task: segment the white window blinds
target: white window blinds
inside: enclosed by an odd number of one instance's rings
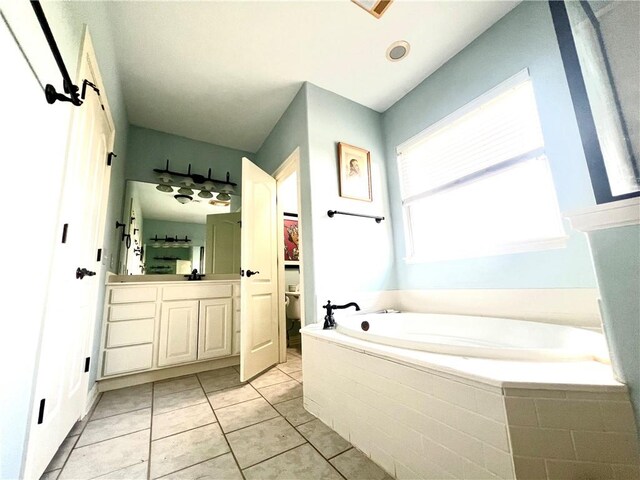
[[[543,142],[532,85],[526,70],[474,101],[462,110],[439,122],[418,136],[398,148],[401,189],[403,203],[476,173],[520,157],[529,153],[533,156],[540,154]]]

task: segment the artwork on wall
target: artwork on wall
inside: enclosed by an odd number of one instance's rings
[[[299,265],[299,235],[297,214],[284,213],[284,257],[285,265]]]
[[[340,142],[338,146],[339,172],[340,197],[372,202],[370,151]]]

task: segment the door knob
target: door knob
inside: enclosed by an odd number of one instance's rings
[[[76,279],[82,279],[86,276],[93,276],[97,273],[84,268],[82,268],[78,267],[76,271]]]
[[[247,270],[246,272],[246,276],[249,277],[256,275],[260,273],[259,271],[255,271]]]

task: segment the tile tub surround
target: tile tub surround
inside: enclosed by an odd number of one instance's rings
[[[291,388],[290,382],[302,386],[290,376],[295,373],[295,364],[302,368],[298,350],[288,350],[289,361],[274,368],[246,384],[235,385],[228,377],[239,375],[223,369],[108,392],[103,395],[93,412],[72,430],[42,477],[47,480],[92,478],[105,479],[147,480],[156,478],[185,480],[200,478],[234,480],[267,478],[359,480],[366,471],[366,479],[386,480],[390,478],[376,465],[337,434],[326,427],[303,409],[301,388]]]
[[[338,332],[303,330],[304,360],[303,364],[305,408],[396,478],[455,478],[526,479],[609,478],[617,480],[640,477],[640,458],[628,393],[624,386],[606,378],[602,385],[583,385],[567,381],[568,370],[559,374],[566,383],[554,384],[533,381],[541,372],[530,374],[527,382],[514,382],[512,364],[503,381],[497,372],[483,380],[480,369],[467,368],[457,372],[451,358],[438,365],[433,354],[426,354],[429,360],[417,365],[411,355],[402,357],[401,352],[368,348],[367,342],[338,339]],[[492,361],[495,370],[515,362]],[[531,366],[531,362],[518,362],[522,370]],[[483,368],[490,366],[481,361]]]

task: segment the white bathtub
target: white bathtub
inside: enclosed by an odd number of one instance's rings
[[[429,352],[461,356],[500,359],[538,361],[573,361],[596,360],[608,363],[608,352],[604,336],[599,333],[579,328],[534,322],[499,318],[454,315],[411,313],[374,313],[345,316],[337,320],[337,330],[342,334],[380,344]]]

